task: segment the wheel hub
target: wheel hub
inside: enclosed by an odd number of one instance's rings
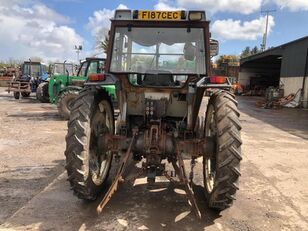
[[[205,186],[208,192],[210,193],[213,191],[215,183],[216,169],[216,148],[213,148],[213,149],[210,153],[206,153],[205,157],[204,158],[204,168],[205,182]],[[211,105],[208,109],[209,120],[207,121],[205,133],[206,136],[212,138],[210,139],[214,142],[216,141],[217,131],[217,125],[215,119],[215,111],[213,106]],[[214,146],[215,147],[216,147],[216,142]]]
[[[110,164],[111,164],[112,156],[111,152],[107,150],[106,146],[106,142],[103,142],[106,140],[106,136],[111,133],[112,124],[107,111],[104,105],[100,105],[100,109],[94,116],[93,121],[91,127],[91,138],[90,142],[92,143],[91,145],[89,165],[93,183],[97,185],[101,185],[103,183],[107,176]]]

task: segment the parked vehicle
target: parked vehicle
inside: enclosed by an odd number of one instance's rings
[[[53,104],[58,102],[58,99],[60,92],[71,84],[73,78],[76,78],[85,81],[85,78],[81,78],[77,77],[74,71],[74,64],[72,63],[67,63],[66,61],[62,63],[55,63],[50,66],[50,76],[51,76],[49,80],[47,89],[49,99],[48,99],[50,103],[54,103]]]
[[[73,71],[74,69],[73,64],[65,63],[58,63],[54,65],[54,73],[51,77],[48,85],[49,101],[52,103],[57,104],[58,111],[60,116],[68,120],[70,115],[71,108],[75,98],[78,96],[80,90],[83,88],[84,84],[87,80],[89,75],[95,73],[100,73],[104,72],[103,68],[105,63],[105,59],[97,58],[88,58],[82,62],[78,71],[77,75],[73,75]],[[116,98],[115,93],[115,88],[114,84],[109,86],[103,86],[113,99],[114,103]]]
[[[21,67],[21,72],[19,76],[18,76],[10,82],[7,90],[9,94],[12,91],[15,99],[19,99],[21,94],[24,97],[29,97],[31,92],[37,92],[38,86],[43,82],[47,81],[48,77],[48,73],[46,71],[46,65],[45,65],[40,62],[32,62],[30,58],[29,61],[25,61]]]
[[[184,187],[188,201],[197,216],[201,217],[200,210],[194,196],[192,187],[196,158],[203,158],[204,193],[210,208],[221,210],[231,207],[238,187],[238,180],[240,175],[241,145],[239,113],[234,95],[228,89],[232,86],[220,78],[210,76],[210,57],[218,54],[210,49],[210,40],[209,23],[206,19],[204,11],[146,11],[116,10],[111,25],[105,72],[89,74],[88,81],[80,92],[72,107],[66,140],[66,166],[68,178],[75,195],[84,200],[95,200],[104,191],[104,196],[97,208],[98,213],[102,210],[123,180],[123,173],[130,160],[143,161],[140,171],[146,174],[149,186],[153,185],[157,176],[163,175],[172,181],[177,181],[165,167],[167,163],[172,164],[180,182]],[[97,86],[115,84],[120,113],[116,120],[114,116],[112,100],[106,89]],[[106,182],[111,168],[115,168],[112,158],[119,161],[111,186]],[[185,172],[184,160],[187,156],[191,160],[190,175]],[[204,96],[205,89],[216,89],[207,100]],[[207,104],[206,117],[200,115],[201,104]]]

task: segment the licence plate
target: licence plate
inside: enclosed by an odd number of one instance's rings
[[[172,21],[181,20],[181,11],[138,11],[138,19],[141,20],[155,20],[159,21],[166,20]]]

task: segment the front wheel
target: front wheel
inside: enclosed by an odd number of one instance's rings
[[[63,118],[67,120],[69,120],[70,116],[74,101],[77,97],[79,93],[79,91],[77,90],[66,90],[62,92],[61,92],[58,98],[57,106],[59,115]]]
[[[36,98],[42,103],[49,103],[48,85],[48,82],[43,82],[39,84],[36,90]]]
[[[14,94],[13,94],[15,99],[19,99],[20,97],[20,92],[14,92]]]
[[[212,153],[206,153],[203,157],[204,190],[210,207],[220,210],[223,210],[231,206],[235,197],[236,192],[238,189],[238,182],[240,175],[241,147],[242,143],[240,133],[241,127],[239,119],[240,114],[237,108],[237,103],[232,93],[224,91],[218,91],[211,96],[208,105],[206,115],[205,128],[204,132],[206,137],[211,137],[215,144],[215,147]]]
[[[68,133],[66,137],[66,149],[65,153],[66,159],[66,167],[68,178],[74,192],[80,199],[95,200],[103,189],[108,176],[112,160],[112,154],[107,148],[105,139],[107,135],[114,134],[114,123],[113,110],[110,98],[105,92],[100,92],[99,95],[96,91],[85,89],[80,93],[73,106],[71,113],[70,121],[68,123]]]

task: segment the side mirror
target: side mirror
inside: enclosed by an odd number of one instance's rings
[[[210,39],[210,57],[213,57],[218,55],[219,51],[219,44],[218,40],[212,39]]]

